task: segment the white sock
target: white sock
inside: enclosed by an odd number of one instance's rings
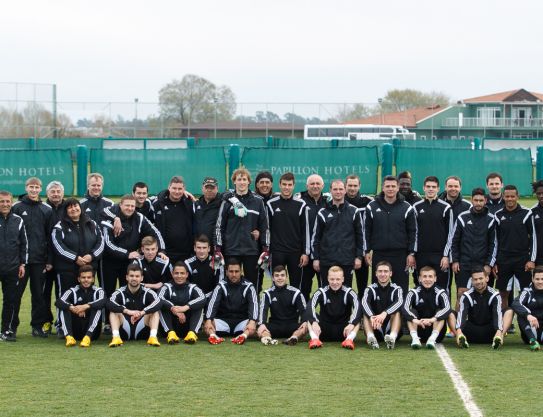
[[[372,332],[368,332],[366,336],[367,336],[367,340],[368,340],[375,337],[374,333]]]
[[[398,335],[397,334],[396,332],[390,332],[390,337],[394,340],[396,340]]]
[[[318,339],[318,337],[313,330],[311,326],[309,326],[309,334],[311,339]]]
[[[440,333],[436,330],[433,330],[430,337],[429,336],[428,342],[431,342],[435,343],[437,338],[439,334]]]
[[[120,335],[119,330],[112,330],[112,336],[115,337],[119,337]]]
[[[217,338],[219,337],[214,333],[213,332],[210,336],[210,337]]]
[[[356,332],[355,331],[351,331],[348,335],[346,339],[350,340],[354,340],[356,336]]]
[[[241,336],[245,339],[247,339],[248,336],[244,333],[243,333],[239,336]]]
[[[412,331],[411,330],[410,335],[413,341],[417,340],[417,341],[419,340],[418,333],[417,331]]]
[[[157,329],[151,329],[150,332],[150,337],[157,337]]]

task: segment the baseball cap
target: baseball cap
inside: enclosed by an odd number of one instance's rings
[[[218,186],[218,180],[212,177],[206,177],[203,182],[202,185],[205,186],[214,186],[212,187]]]

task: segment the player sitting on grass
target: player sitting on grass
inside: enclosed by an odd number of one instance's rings
[[[401,309],[403,302],[403,292],[402,288],[391,282],[392,272],[392,267],[390,263],[386,261],[381,261],[375,266],[377,281],[365,289],[361,302],[363,314],[363,324],[367,339],[368,345],[373,349],[379,349],[379,343],[384,340],[388,349],[394,349],[396,341],[400,333],[401,323]]]
[[[521,332],[521,336],[524,342],[530,345],[532,351],[540,350],[540,343],[543,342],[543,266],[537,266],[533,272],[532,282],[530,286],[523,289],[518,298],[514,300],[512,307],[518,316],[518,321]]]
[[[197,334],[202,324],[203,318],[203,311],[206,301],[203,291],[197,286],[188,282],[189,273],[186,265],[181,260],[175,264],[172,275],[174,280],[162,286],[159,296],[162,302],[162,309],[160,313],[160,321],[167,336],[167,340],[168,344],[174,344],[179,343],[180,337],[184,337],[184,342],[188,344],[194,344],[197,340]]]
[[[424,265],[419,271],[419,281],[420,285],[410,290],[406,295],[402,311],[408,326],[412,340],[411,346],[414,350],[422,347],[421,342],[426,342],[426,348],[430,349],[434,349],[436,343],[441,342],[445,334],[446,329],[445,322],[450,313],[450,303],[446,291],[435,284],[437,279],[435,269]]]
[[[332,266],[328,272],[328,286],[318,289],[313,296],[307,312],[308,320],[308,330],[311,338],[309,342],[309,348],[314,349],[322,347],[322,343],[321,339],[325,341],[339,341],[343,340],[342,347],[350,350],[354,350],[354,340],[358,331],[360,326],[361,312],[358,297],[352,289],[343,285],[344,279],[343,269],[338,266]],[[316,311],[318,304],[321,312],[317,315]]]
[[[468,348],[470,343],[480,344],[487,343],[491,343],[493,348],[497,349],[503,345],[503,329],[510,326],[512,317],[512,313],[507,314],[502,317],[502,307],[500,295],[498,291],[488,286],[489,278],[488,274],[482,266],[473,266],[471,269],[471,281],[472,287],[468,291],[464,292],[459,302],[459,309],[456,327],[456,337],[457,343],[460,348]]]
[[[258,335],[264,345],[277,345],[277,340],[273,338],[287,338],[283,343],[287,345],[295,345],[300,337],[304,335],[307,331],[307,324],[304,322],[300,323],[300,317],[305,314],[306,304],[303,296],[297,288],[287,285],[288,279],[286,270],[283,265],[278,265],[273,270],[273,286],[263,293],[260,308]]]
[[[56,305],[59,309],[59,317],[61,328],[65,336],[66,343],[66,347],[76,346],[76,340],[81,340],[80,347],[90,347],[91,341],[95,340],[100,336],[101,330],[101,320],[102,310],[105,305],[105,297],[103,289],[93,285],[94,281],[94,268],[90,265],[84,265],[79,268],[78,280],[79,284],[69,289],[56,301]]]
[[[170,281],[172,268],[167,257],[158,255],[158,244],[156,238],[152,236],[146,236],[142,239],[141,246],[141,252],[143,256],[133,261],[133,263],[139,265],[143,272],[143,282],[146,288],[148,288],[158,293],[160,289],[165,283]]]
[[[117,347],[123,345],[123,340],[140,340],[148,338],[147,345],[159,347],[160,345],[157,338],[157,332],[159,324],[159,312],[161,304],[160,300],[154,291],[145,287],[143,283],[143,273],[139,266],[134,264],[130,264],[127,269],[126,280],[128,285],[118,288],[107,301],[107,306],[110,311],[110,321],[113,337],[108,347]]]
[[[255,333],[258,316],[258,303],[255,288],[252,283],[241,276],[241,262],[235,258],[229,258],[226,267],[226,280],[219,282],[212,294],[206,312],[206,320],[204,326],[209,343],[216,345],[225,342],[223,336],[235,336],[231,341],[236,344],[242,345],[247,338]]]

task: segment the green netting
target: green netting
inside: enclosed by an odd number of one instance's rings
[[[0,189],[4,189],[11,192],[15,195],[24,193],[25,181],[30,177],[38,177],[42,180],[44,195],[46,186],[50,181],[55,180],[61,181],[65,188],[66,196],[74,193],[74,174],[70,151],[66,150],[3,150],[0,154]]]
[[[103,173],[105,180],[105,187],[108,195],[120,195],[131,192],[133,184],[138,181],[143,181],[147,183],[151,194],[155,194],[166,188],[171,177],[175,175],[180,175],[184,177],[187,190],[196,193],[200,193],[202,181],[206,176],[212,176],[218,179],[220,189],[225,188],[226,170],[226,163],[223,148],[214,148],[210,149],[197,149],[143,150],[119,150],[115,149],[101,150],[92,150],[90,155],[91,171]]]
[[[478,187],[486,188],[486,175],[491,172],[498,172],[503,176],[504,184],[514,184],[518,187],[520,195],[531,195],[531,184],[533,173],[530,150],[520,149],[508,149],[496,151],[486,150],[442,149],[424,149],[398,148],[396,152],[396,172],[408,170],[413,174],[413,188],[422,193],[423,180],[426,176],[433,175],[440,179],[441,186],[443,190],[445,180],[448,176],[455,175],[462,179],[463,194],[470,194],[473,188]]]
[[[373,147],[343,148],[339,149],[295,148],[291,149],[287,152],[283,149],[269,149],[245,148],[242,157],[242,163],[251,173],[254,177],[259,172],[265,170],[271,172],[274,178],[274,183],[278,184],[280,176],[287,172],[292,172],[296,179],[296,191],[304,191],[307,177],[312,174],[318,174],[322,176],[325,182],[325,189],[327,189],[331,180],[338,178],[343,179],[350,174],[357,174],[361,179],[363,192],[372,194],[376,192],[377,185],[378,155],[378,147]]]
[[[29,138],[9,138],[7,139],[0,139],[0,149],[23,149],[27,150],[30,149],[30,144],[31,142]]]
[[[231,144],[239,144],[240,146],[257,147],[267,147],[267,139],[263,137],[258,138],[200,138],[195,140],[195,147],[198,148],[208,147],[227,146]]]

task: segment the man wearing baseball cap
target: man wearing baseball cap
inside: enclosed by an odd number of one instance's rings
[[[202,183],[202,195],[195,203],[195,212],[196,236],[203,234],[212,242],[214,237],[215,226],[223,195],[218,192],[218,182],[216,178],[212,177],[205,177]]]

